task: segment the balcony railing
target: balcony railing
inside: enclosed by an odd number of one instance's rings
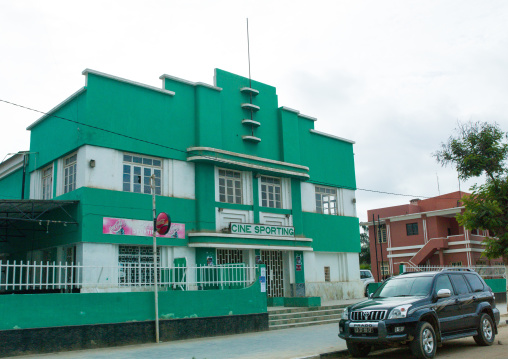
[[[72,263],[38,262],[5,262],[0,261],[0,292],[23,291],[73,291],[90,292],[102,290],[107,291],[140,291],[153,289],[154,283],[154,269],[153,264],[143,263],[121,264],[117,266],[86,266]],[[170,290],[201,290],[242,288],[252,285],[256,279],[256,267],[249,267],[244,264],[226,264],[213,266],[158,266],[158,288]]]

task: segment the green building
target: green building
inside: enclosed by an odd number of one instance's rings
[[[364,290],[359,278],[359,223],[356,213],[353,141],[314,130],[315,119],[291,108],[279,106],[275,87],[217,69],[214,75],[214,85],[192,82],[167,75],[161,75],[162,89],[91,70],[86,68],[84,86],[27,128],[31,132],[30,150],[14,156],[0,165],[0,196],[5,204],[20,199],[23,191],[25,200],[44,212],[44,204],[62,200],[65,206],[49,208],[31,223],[10,227],[1,228],[0,260],[73,262],[85,266],[123,267],[151,261],[152,221],[152,202],[150,178],[154,178],[157,212],[168,212],[173,224],[168,234],[158,238],[158,261],[163,266],[182,265],[193,266],[244,263],[249,266],[264,262],[267,269],[267,293],[269,297],[319,296],[323,300],[360,297]],[[120,279],[108,278],[111,291]]]

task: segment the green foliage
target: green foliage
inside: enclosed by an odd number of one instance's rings
[[[371,265],[366,263],[361,263],[360,265],[360,269],[371,270]]]
[[[455,165],[461,179],[467,179],[473,177],[477,177],[485,173],[491,179],[501,176],[505,173],[504,161],[508,155],[508,144],[503,142],[507,135],[501,130],[497,124],[491,124],[484,122],[470,123],[464,124],[459,123],[457,130],[457,137],[451,136],[447,143],[442,143],[442,149],[433,154],[437,161],[443,165],[451,164]]]
[[[360,234],[361,250],[359,255],[360,259],[360,264],[363,265],[368,265],[369,268],[361,268],[364,269],[370,269],[370,262],[371,264],[370,255],[370,245],[368,231],[368,227],[364,225],[362,225],[363,233]]]
[[[462,198],[465,210],[457,216],[458,222],[469,230],[477,229],[488,230],[491,237],[485,239],[486,248],[483,255],[491,259],[502,257],[508,264],[508,183],[505,162],[508,156],[508,145],[504,140],[508,137],[496,124],[478,123],[459,124],[457,131],[457,137],[450,137],[447,144],[442,144],[442,149],[433,155],[443,166],[450,164],[455,165],[461,179],[467,179],[485,174],[488,181],[483,185],[476,185],[471,188],[472,194]]]

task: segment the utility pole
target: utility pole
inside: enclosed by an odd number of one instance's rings
[[[156,233],[157,235],[156,226],[156,210],[155,187],[155,176],[153,173],[150,179],[150,185],[152,194],[153,214],[153,250],[154,284],[155,311],[155,325],[156,343],[159,343],[159,326],[158,303],[158,281],[157,274],[158,276],[157,259],[157,254]]]

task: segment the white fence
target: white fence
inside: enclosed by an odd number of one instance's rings
[[[418,266],[418,267],[406,265],[404,271],[407,272],[435,271],[440,271],[444,269],[449,270],[465,270],[470,269],[476,272],[481,276],[486,279],[499,278],[506,278],[506,266],[473,266],[469,267],[447,266]]]
[[[66,291],[79,290],[83,292],[98,291],[121,291],[150,290],[154,285],[154,271],[153,264],[144,263],[124,264],[114,267],[102,266],[85,266],[78,264],[39,262],[4,262],[0,261],[0,292],[42,290],[57,290]],[[158,285],[163,288],[179,290],[197,290],[243,288],[252,284],[256,279],[256,267],[249,267],[242,264],[224,264],[226,265],[188,267],[180,266],[169,267],[163,266],[157,268],[158,278]]]

